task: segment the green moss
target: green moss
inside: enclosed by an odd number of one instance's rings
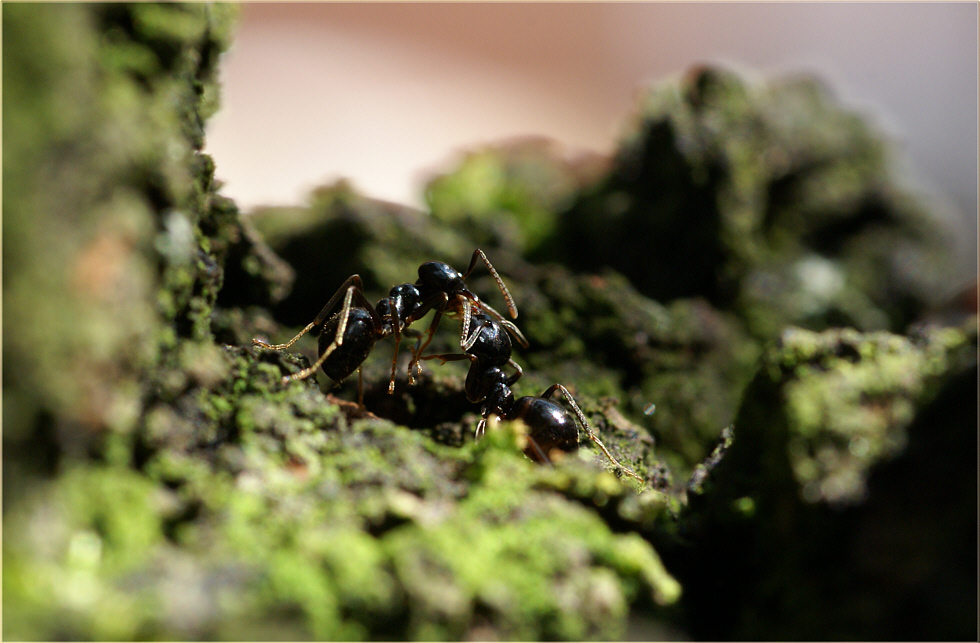
[[[697,609],[716,614],[716,625],[703,627],[702,634],[726,630],[752,639],[765,631],[791,637],[795,631],[820,632],[829,638],[859,638],[878,632],[900,632],[891,619],[900,619],[912,595],[920,607],[949,574],[964,582],[933,555],[941,549],[961,559],[966,551],[926,525],[933,521],[956,525],[975,514],[974,495],[951,490],[944,481],[972,476],[954,452],[974,433],[976,362],[976,327],[974,321],[959,329],[922,327],[909,337],[841,329],[816,333],[794,329],[783,333],[778,344],[766,353],[735,422],[734,439],[720,463],[710,471],[702,495],[693,499],[683,519],[693,543],[691,567],[680,578]],[[961,609],[940,624],[907,625],[918,631],[966,632]],[[744,594],[737,608],[718,616],[711,598],[719,589],[727,595],[736,588]],[[827,619],[823,606],[830,596],[853,601],[854,608]],[[894,549],[897,543],[868,546],[886,532],[911,549]],[[710,587],[699,579],[710,569],[718,584]],[[908,577],[910,566],[917,567],[919,576]],[[889,577],[889,589],[882,589],[882,576]]]
[[[5,605],[18,608],[5,610],[4,635],[20,638],[46,638],[48,634],[85,631],[97,638],[128,638],[146,635],[143,628],[156,606],[152,598],[142,591],[138,571],[159,556],[165,547],[163,524],[173,508],[167,492],[130,468],[74,467],[54,483],[39,491],[34,505],[19,504],[19,509],[5,515],[4,558],[13,564],[4,566]],[[34,542],[23,538],[34,533]]]
[[[512,242],[524,252],[532,252],[554,233],[558,213],[569,204],[578,180],[573,164],[556,160],[555,150],[545,141],[532,139],[470,153],[464,157],[452,172],[434,179],[425,188],[426,201],[434,217],[447,224],[457,226],[475,223],[481,229],[484,221],[494,221],[499,227],[502,221],[511,224],[513,231],[505,230]]]
[[[790,320],[813,327],[848,322],[865,329],[899,324],[922,311],[917,289],[890,274],[890,245],[926,258],[931,238],[918,209],[888,182],[882,142],[810,81],[750,85],[731,73],[707,70],[652,91],[643,102],[641,125],[612,160],[568,161],[540,142],[486,148],[428,186],[432,215],[367,198],[342,182],[313,191],[306,206],[260,211],[254,230],[218,190],[213,159],[201,153],[205,121],[218,105],[217,56],[229,43],[235,9],[230,5],[4,5],[4,147],[4,256],[4,637],[21,639],[610,639],[623,637],[630,621],[679,624],[685,634],[769,638],[774,633],[871,631],[829,629],[821,597],[786,580],[804,577],[833,596],[846,589],[826,550],[855,520],[874,543],[878,512],[917,506],[915,493],[892,494],[879,481],[889,465],[911,460],[912,480],[926,470],[922,435],[954,435],[955,422],[923,414],[961,393],[948,391],[975,359],[976,327],[918,330],[907,335],[786,330],[757,367],[761,343]],[[354,407],[356,383],[280,382],[308,365],[313,337],[284,352],[256,349],[253,336],[281,341],[306,324],[347,277],[358,272],[372,301],[414,276],[421,262],[440,259],[464,270],[476,247],[484,249],[515,295],[529,347],[514,352],[524,371],[514,394],[537,395],[557,381],[567,386],[609,451],[648,481],[641,490],[582,436],[579,452],[545,468],[528,461],[521,422],[494,422],[479,443],[472,438],[480,406],[465,399],[466,364],[430,364],[413,387],[405,382],[406,340],[393,396],[388,394],[391,340],[383,341],[364,366],[365,410]],[[499,310],[504,298],[480,263],[466,284]],[[959,510],[933,515],[920,507],[915,523],[963,534]],[[458,352],[455,320],[444,320],[429,351]],[[748,596],[786,610],[757,611]],[[950,466],[951,489],[968,489]]]
[[[529,491],[528,465],[512,451],[501,452],[495,447],[481,449],[481,483],[444,519],[432,524],[400,528],[383,540],[391,552],[400,578],[412,598],[410,620],[411,635],[453,639],[465,635],[471,624],[486,619],[500,636],[511,638],[552,638],[615,637],[622,634],[615,624],[622,623],[628,604],[645,591],[647,599],[667,604],[677,599],[677,587],[645,540],[614,537],[594,513],[563,502],[551,494]],[[421,629],[422,622],[439,624],[440,630]]]
[[[113,5],[71,6],[24,5],[4,8],[5,70],[4,146],[11,163],[5,163],[5,268],[4,305],[11,334],[7,335],[4,371],[19,370],[10,403],[22,407],[12,415],[29,423],[51,414],[84,429],[73,433],[97,438],[103,430],[132,432],[135,422],[122,419],[117,409],[139,405],[142,374],[173,341],[166,324],[202,339],[207,333],[208,303],[194,290],[212,266],[196,264],[193,231],[205,212],[194,209],[188,199],[202,136],[186,127],[189,118],[197,119],[201,89],[214,81],[215,53],[226,45],[232,13],[229,9],[173,5]],[[26,435],[29,429],[14,427],[10,435]]]
[[[798,332],[783,336],[781,344],[785,357],[773,363],[772,368],[793,373],[793,379],[784,384],[785,410],[789,431],[794,435],[789,444],[792,467],[805,498],[835,502],[856,501],[864,496],[866,472],[874,462],[892,457],[906,446],[904,430],[912,421],[918,401],[924,397],[930,380],[948,370],[947,353],[965,345],[967,337],[950,329],[926,337],[924,342],[916,344],[906,338],[885,333],[862,334],[846,329],[839,332],[815,335]]]
[[[609,266],[626,275],[639,291],[661,302],[701,295],[718,308],[738,313],[754,336],[773,339],[785,325],[793,324],[817,330],[835,325],[901,331],[929,301],[949,270],[945,249],[948,239],[927,211],[894,182],[889,146],[865,119],[840,107],[819,80],[803,76],[754,82],[726,69],[700,67],[683,78],[654,85],[641,100],[637,127],[625,137],[608,173],[592,183],[559,218],[554,233],[537,256],[563,262],[572,256],[584,270]]]

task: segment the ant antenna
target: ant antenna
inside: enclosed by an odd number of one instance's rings
[[[467,270],[463,275],[464,281],[471,274],[476,264],[478,257],[482,260],[495,280],[505,300],[509,314],[515,320],[518,316],[518,311],[514,300],[502,279],[492,265],[482,250],[476,249],[473,254],[471,261]]]
[[[647,484],[644,479],[627,467],[621,464],[608,450],[598,437],[593,432],[584,414],[580,409],[567,389],[562,384],[555,384],[548,388],[541,397],[546,398],[551,396],[555,390],[560,390],[568,403],[570,404],[582,424],[586,430],[589,438],[596,443],[606,456],[613,464],[622,469],[625,474],[637,480],[643,485]]]

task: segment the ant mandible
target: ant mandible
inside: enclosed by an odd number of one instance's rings
[[[578,429],[572,416],[565,408],[550,399],[556,391],[560,391],[574,412],[589,437],[602,451],[609,460],[626,474],[645,484],[643,478],[617,461],[594,432],[584,414],[566,388],[557,382],[538,396],[527,396],[516,399],[511,388],[522,375],[522,368],[511,358],[512,346],[507,333],[502,330],[498,321],[478,311],[472,318],[473,331],[463,344],[464,354],[427,355],[421,359],[439,359],[443,362],[469,359],[470,365],[465,382],[466,397],[473,403],[482,402],[481,418],[476,430],[477,439],[483,434],[490,414],[505,420],[521,420],[528,428],[527,438],[528,444],[524,452],[530,459],[543,464],[550,463],[553,451],[572,452],[578,449]],[[515,369],[515,373],[508,376],[502,368],[508,364]]]
[[[482,259],[503,294],[510,316],[515,319],[518,313],[515,303],[504,283],[481,249],[476,249],[466,272],[461,274],[446,263],[434,261],[422,264],[418,270],[419,278],[414,284],[406,283],[394,287],[373,307],[365,296],[360,276],[356,274],[349,277],[331,297],[313,321],[286,343],[274,345],[253,338],[253,345],[272,350],[286,350],[308,332],[318,337],[318,358],[314,365],[281,379],[284,385],[291,381],[305,379],[321,367],[333,381],[340,382],[360,367],[378,340],[394,334],[396,340],[388,391],[394,393],[397,358],[402,335],[412,323],[434,309],[435,315],[429,327],[424,345],[420,334],[409,367],[409,383],[414,383],[413,370],[420,374],[422,353],[429,344],[443,314],[461,315],[461,347],[468,333],[474,311],[484,311],[493,316],[525,347],[528,343],[516,326],[466,288],[465,279],[473,272],[478,259]],[[359,378],[359,403],[362,399],[362,383]],[[332,312],[342,299],[339,312]]]

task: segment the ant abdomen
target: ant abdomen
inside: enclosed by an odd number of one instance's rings
[[[350,308],[342,343],[334,349],[329,359],[323,362],[322,369],[333,381],[340,382],[353,373],[365,360],[377,341],[377,334],[373,332],[375,322],[370,312],[366,308]],[[334,341],[342,315],[338,313],[330,317],[319,330],[318,351],[321,355]]]
[[[540,463],[547,463],[554,459],[551,454],[556,450],[568,453],[578,450],[578,429],[574,419],[562,406],[545,398],[528,396],[516,400],[511,410],[511,417],[522,420],[528,429],[528,444],[523,452],[531,459]]]

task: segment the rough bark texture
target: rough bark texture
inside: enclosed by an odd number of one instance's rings
[[[429,213],[373,200],[340,183],[315,190],[305,205],[264,210],[245,221],[213,180],[213,161],[202,152],[204,123],[218,105],[218,56],[230,43],[235,11],[230,5],[3,5],[4,88],[3,637],[10,639],[602,639],[683,636],[722,638],[976,638],[976,310],[952,324],[918,324],[943,273],[943,237],[931,215],[891,180],[886,145],[864,120],[840,108],[815,79],[799,78],[754,84],[726,70],[704,69],[652,88],[639,104],[637,124],[613,158],[566,159],[538,139],[477,150],[428,187]],[[427,362],[416,385],[406,383],[407,341],[403,343],[395,395],[386,393],[394,341],[382,340],[364,365],[365,411],[356,408],[356,378],[332,390],[325,376],[281,386],[280,377],[308,365],[316,341],[305,339],[285,353],[253,348],[253,336],[283,342],[306,324],[347,277],[359,273],[373,302],[433,259],[464,269],[476,247],[485,251],[512,290],[530,347],[514,355],[524,369],[516,394],[535,396],[557,381],[567,386],[612,454],[648,481],[644,488],[619,475],[583,435],[580,453],[544,468],[522,456],[520,423],[502,423],[474,442],[478,408],[464,396],[465,363]],[[493,280],[479,266],[468,283],[484,300],[504,309]],[[458,327],[445,319],[431,352],[458,352]]]

